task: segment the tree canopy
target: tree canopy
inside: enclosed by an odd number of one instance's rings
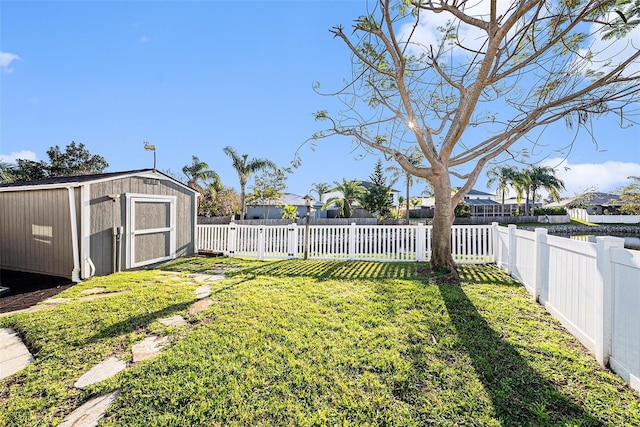
[[[84,175],[102,173],[109,165],[105,159],[99,155],[92,155],[88,150],[83,143],[76,144],[73,140],[62,153],[58,145],[51,147],[46,151],[50,162],[21,159],[17,159],[16,166],[11,168],[10,172],[14,181],[27,181],[37,179],[52,177]]]
[[[544,129],[556,122],[565,122],[570,129],[592,131],[594,119],[609,113],[615,113],[625,127],[637,112],[640,72],[637,66],[640,50],[633,45],[630,33],[639,23],[640,7],[629,0],[591,1],[560,1],[526,0],[472,2],[448,0],[380,0],[366,3],[365,10],[349,30],[338,24],[329,31],[349,49],[352,74],[342,88],[330,93],[343,102],[344,108],[338,112],[318,111],[315,117],[328,123],[328,128],[314,135],[314,139],[337,135],[347,136],[366,150],[376,150],[393,159],[410,174],[430,181],[434,189],[435,207],[432,263],[434,267],[455,268],[451,253],[450,232],[456,206],[471,189],[484,167],[490,162],[536,155]],[[406,148],[417,148],[425,159],[425,165],[413,165]],[[464,180],[460,190],[452,195],[452,176]]]
[[[374,166],[374,171],[369,177],[370,186],[362,197],[362,207],[366,209],[380,219],[390,218],[391,214],[392,201],[391,198],[391,188],[387,184],[383,169],[382,161],[378,159]]]

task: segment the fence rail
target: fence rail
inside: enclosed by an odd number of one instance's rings
[[[264,226],[244,225],[232,223],[215,225],[198,225],[198,247],[200,251],[209,251],[222,253],[229,256],[238,256],[262,259],[287,258],[302,258],[307,249],[308,258],[322,260],[349,260],[402,261],[429,261],[431,254],[432,227],[423,224],[378,226],[374,225],[334,225],[330,226],[312,225],[307,228],[296,224]],[[452,232],[453,258],[460,263],[486,263],[493,262],[493,248],[492,225],[483,226],[454,226]],[[305,236],[308,232],[307,246],[305,249]]]
[[[597,224],[635,224],[640,223],[640,215],[603,215],[589,214],[586,209],[569,209],[568,213],[570,217]]]
[[[634,388],[640,392],[640,299],[640,251],[624,249],[624,239],[609,236],[597,237],[595,243],[547,235],[547,229],[538,229],[534,232],[517,230],[515,226],[496,227],[494,235],[496,249],[495,256],[496,264],[520,281],[536,300],[541,304],[592,352],[602,366],[609,366]]]

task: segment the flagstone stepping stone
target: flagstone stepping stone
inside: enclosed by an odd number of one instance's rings
[[[142,341],[132,346],[133,364],[153,357],[160,353],[161,349],[168,343],[168,337],[161,337],[154,335],[152,335],[147,337]]]
[[[115,375],[126,368],[126,362],[115,357],[112,357],[101,362],[85,373],[74,383],[74,387],[81,389],[109,378]]]
[[[49,298],[43,301],[45,305],[46,304],[58,304],[70,301],[72,299],[68,298],[58,297],[56,298]]]
[[[107,289],[104,287],[96,287],[84,290],[83,290],[79,293],[84,295],[91,294],[95,294],[104,292]]]
[[[207,281],[210,276],[208,275],[199,275],[195,276],[192,276],[193,280],[197,282],[200,282]]]
[[[171,326],[180,326],[186,324],[186,320],[180,315],[176,315],[171,317],[160,319],[159,322],[168,327]]]
[[[10,328],[0,329],[0,380],[18,372],[35,361],[33,357],[16,332]]]
[[[131,290],[126,290],[122,291],[113,292],[105,293],[100,293],[87,295],[80,298],[81,301],[85,301],[90,300],[105,298],[119,295],[126,294],[131,292]]]
[[[108,408],[113,404],[119,393],[119,389],[108,394],[91,399],[79,407],[68,416],[63,421],[58,427],[92,427],[96,426],[105,413]]]
[[[203,299],[209,297],[211,294],[211,287],[207,285],[201,285],[203,286],[199,286],[195,291],[197,300],[198,299]]]
[[[210,299],[202,299],[198,301],[197,301],[193,304],[192,304],[188,310],[189,315],[194,315],[209,308],[213,303],[214,302]]]
[[[222,280],[226,278],[227,277],[223,274],[218,274],[216,275],[212,275],[206,280],[210,282]]]

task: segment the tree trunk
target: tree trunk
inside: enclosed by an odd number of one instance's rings
[[[409,214],[410,194],[410,181],[409,177],[407,177],[406,184],[406,207],[405,224],[408,225],[410,220],[409,219]]]
[[[245,183],[244,185],[241,181],[241,219],[244,220],[246,215],[245,195]]]
[[[435,200],[434,213],[432,244],[431,265],[434,270],[439,269],[444,269],[454,271],[456,266],[452,256],[451,233],[452,225],[455,217],[451,194],[451,185],[449,177],[446,173],[435,178],[432,182],[434,189],[434,196]]]

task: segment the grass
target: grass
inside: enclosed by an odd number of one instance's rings
[[[592,356],[516,283],[493,266],[462,266],[460,284],[440,284],[428,274],[427,264],[285,260],[267,262],[214,258],[190,258],[165,267],[185,273],[175,278],[156,271],[123,273],[84,282],[60,294],[73,300],[52,309],[0,318],[0,326],[17,328],[35,354],[36,362],[4,382],[0,399],[0,425],[17,426],[55,425],[86,399],[120,388],[120,395],[100,424],[104,426],[237,426],[251,425],[452,426],[545,426],[640,425],[640,397],[615,375],[597,365]],[[131,345],[150,333],[169,334],[172,343],[157,357],[134,365],[115,377],[81,391],[71,386],[81,373],[113,354],[127,359]],[[186,273],[215,273],[226,270],[226,279],[212,284],[214,305],[193,317],[186,314],[198,285]],[[131,292],[89,302],[77,300],[81,290],[97,286]],[[186,326],[165,328],[156,320],[180,313],[189,321]]]

